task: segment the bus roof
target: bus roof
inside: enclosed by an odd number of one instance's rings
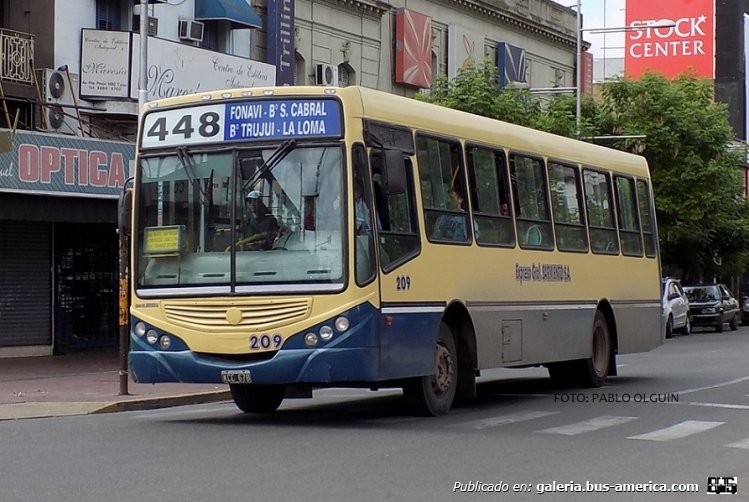
[[[593,167],[610,168],[622,172],[643,177],[649,177],[647,162],[644,157],[614,149],[456,110],[361,86],[351,86],[343,88],[318,86],[282,86],[221,90],[163,99],[147,103],[145,110],[198,103],[209,103],[265,96],[312,96],[335,95],[342,97],[346,102],[346,113],[351,116],[404,126],[414,129],[443,136],[450,136],[470,142],[506,148],[517,152],[541,155],[555,160]]]
[[[362,115],[368,118],[408,126],[415,129],[464,139],[474,142],[503,147],[519,152],[541,154],[556,160],[596,167],[606,167],[644,177],[649,177],[646,159],[642,156],[517,125],[452,109],[370,89],[360,87],[355,90],[360,94],[362,102]]]

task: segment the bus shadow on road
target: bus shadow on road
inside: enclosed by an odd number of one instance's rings
[[[286,399],[277,412],[266,414],[243,413],[238,410],[221,415],[172,419],[173,422],[183,423],[248,426],[301,427],[312,429],[361,429],[386,428],[400,425],[427,424],[439,425],[458,417],[464,421],[469,414],[481,415],[538,399],[552,401],[560,393],[583,393],[610,392],[623,385],[636,385],[653,379],[643,377],[619,377],[611,378],[603,387],[592,389],[570,386],[560,386],[547,377],[528,377],[485,380],[477,382],[477,397],[466,401],[457,399],[449,413],[439,417],[423,417],[413,415],[398,389],[389,389],[366,394],[361,391],[346,389],[328,389],[317,391],[313,399]]]

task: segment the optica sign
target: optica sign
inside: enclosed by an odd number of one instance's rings
[[[626,26],[630,29],[626,32],[625,43],[625,75],[630,78],[639,78],[645,71],[654,70],[669,79],[692,67],[699,77],[714,78],[714,0],[626,0]]]

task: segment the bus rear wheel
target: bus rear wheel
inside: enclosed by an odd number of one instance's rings
[[[230,384],[230,391],[233,399],[237,407],[245,413],[271,413],[277,410],[283,400],[285,392],[285,386],[279,385],[259,385],[237,384]]]
[[[455,397],[457,386],[457,373],[458,363],[456,346],[451,330],[446,324],[442,323],[438,334],[435,353],[435,361],[434,374],[410,379],[403,387],[403,392],[405,400],[414,413],[421,416],[438,416],[447,413],[450,409]]]
[[[583,387],[599,387],[603,385],[610,371],[612,344],[608,325],[604,315],[599,311],[597,311],[594,320],[592,334],[592,353],[590,358],[579,361],[580,366],[578,375],[580,383]]]

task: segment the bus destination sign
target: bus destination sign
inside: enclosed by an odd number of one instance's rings
[[[185,145],[194,145],[225,141],[262,141],[295,138],[339,138],[342,134],[340,102],[334,99],[275,99],[224,103],[150,112],[145,118],[141,143],[142,148],[156,148]]]

